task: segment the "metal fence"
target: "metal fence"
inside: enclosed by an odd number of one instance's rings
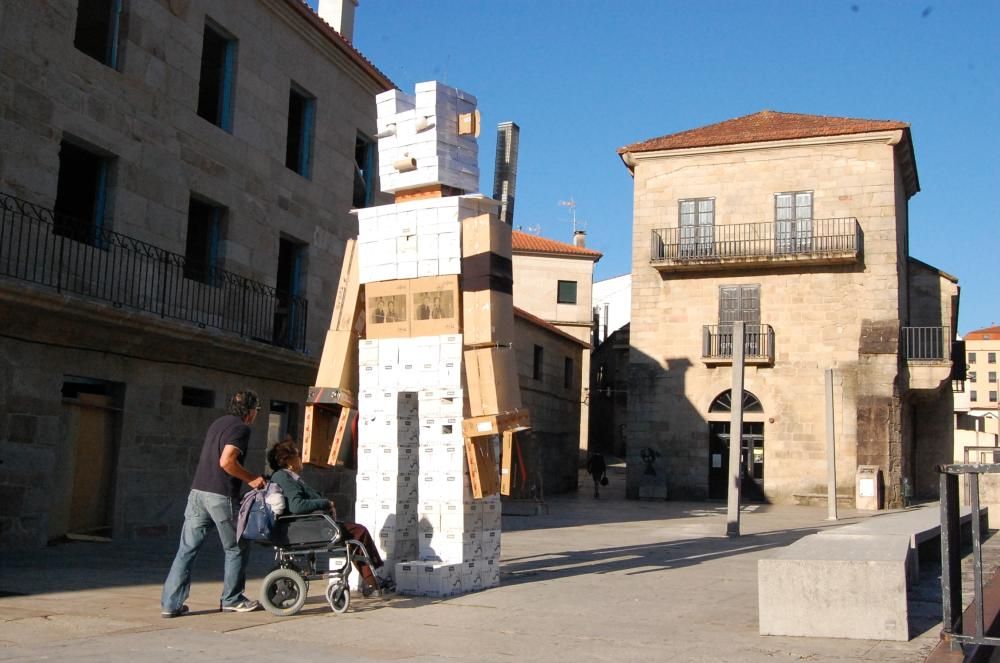
[[[739,224],[663,228],[652,230],[651,249],[651,262],[670,260],[676,261],[749,257],[842,253],[857,253],[862,245],[861,229],[856,218],[813,219]]]
[[[950,328],[946,326],[940,327],[901,327],[902,342],[907,360],[920,361],[939,361],[951,358],[951,349]]]
[[[943,610],[942,629],[942,639],[953,645],[976,644],[1000,646],[1000,638],[986,635],[984,611],[983,567],[981,546],[982,536],[982,525],[980,517],[980,474],[1000,474],[1000,463],[972,464],[939,465],[937,469],[940,474],[941,543],[942,570],[941,574]],[[971,505],[971,520],[973,555],[973,593],[972,614],[975,621],[972,633],[963,633],[962,586],[962,546],[959,491],[959,476],[965,476]]]
[[[774,329],[769,325],[764,324],[758,325],[746,324],[744,328],[744,356],[748,359],[766,359],[773,362],[774,354]],[[704,325],[703,330],[703,358],[714,359],[720,359],[731,358],[733,353],[733,325]]]
[[[192,263],[183,256],[121,234],[69,219],[50,210],[12,196],[0,194],[0,275],[111,303],[117,306],[227,331],[261,342],[304,351],[308,303],[306,299],[280,292],[270,286],[213,266]]]

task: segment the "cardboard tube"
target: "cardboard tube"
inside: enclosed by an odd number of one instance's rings
[[[408,172],[416,169],[416,159],[405,155],[405,157],[397,160],[393,162],[394,169],[400,172]]]

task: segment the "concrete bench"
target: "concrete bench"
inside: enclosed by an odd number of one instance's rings
[[[879,514],[858,523],[828,530],[807,536],[758,563],[759,632],[763,635],[783,635],[905,641],[909,639],[907,596],[907,580],[916,577],[921,544],[931,545],[940,538],[940,507],[936,502],[901,512]],[[971,524],[971,510],[966,506],[961,513],[963,528]]]

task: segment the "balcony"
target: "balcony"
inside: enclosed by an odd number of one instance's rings
[[[714,270],[719,268],[740,269],[768,266],[791,267],[802,265],[848,264],[859,261],[863,249],[863,235],[856,217],[806,220],[692,227],[654,229],[651,234],[651,265],[661,272],[698,271]]]
[[[901,346],[906,358],[909,388],[915,390],[936,390],[946,381],[951,381],[953,377],[952,362],[953,341],[950,336],[950,328],[946,326],[939,327],[901,327]]]
[[[744,361],[746,365],[774,365],[774,329],[769,325],[759,325],[745,324],[744,329]],[[732,363],[733,347],[733,330],[732,325],[705,325],[703,329],[703,343],[702,360],[707,365],[724,365]]]
[[[0,276],[27,282],[62,292],[111,303],[116,307],[140,311],[202,327],[214,328],[267,344],[304,352],[308,303],[306,299],[281,292],[265,284],[213,266],[193,264],[183,256],[121,234],[75,222],[50,210],[8,195],[0,194]]]

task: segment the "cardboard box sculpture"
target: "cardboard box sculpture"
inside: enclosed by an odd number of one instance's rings
[[[521,408],[514,350],[511,245],[511,227],[496,218],[497,203],[477,193],[479,116],[474,95],[434,82],[418,83],[412,95],[394,89],[376,96],[380,186],[395,197],[395,203],[356,210],[359,233],[353,252],[345,256],[345,272],[356,275],[353,282],[342,282],[320,370],[321,381],[352,384],[358,401],[342,405],[335,419],[327,409],[309,410],[306,416],[314,430],[315,457],[326,450],[331,464],[341,458],[352,416],[357,416],[357,486],[356,519],[370,529],[402,592],[442,597],[489,587],[499,583],[501,464],[501,435],[508,454],[510,432],[529,426],[529,414]]]

